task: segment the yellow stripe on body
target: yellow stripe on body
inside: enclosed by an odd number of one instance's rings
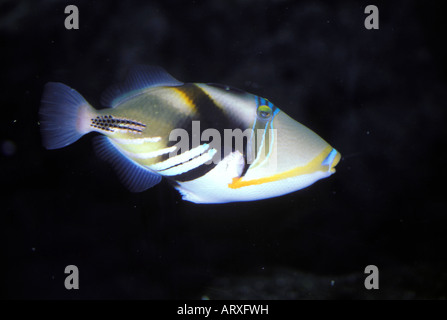
[[[333,148],[328,145],[322,152],[307,164],[303,166],[294,168],[290,170],[283,172],[267,177],[245,181],[243,181],[243,178],[233,178],[233,182],[227,186],[232,189],[236,189],[244,187],[253,185],[257,185],[265,183],[272,182],[297,176],[311,173],[319,170],[323,171],[324,166],[321,165],[324,159],[326,158]],[[334,166],[338,163],[341,154],[337,154],[336,158],[334,160],[332,165],[331,172],[335,172]]]
[[[188,109],[187,111],[191,113],[193,113],[197,110],[193,101],[182,88],[183,87],[171,87],[170,89],[174,91],[178,96],[180,99]]]

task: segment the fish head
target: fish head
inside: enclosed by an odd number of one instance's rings
[[[248,144],[247,155],[248,168],[243,176],[234,180],[230,187],[237,188],[247,187],[256,188],[261,192],[286,193],[305,188],[318,180],[329,176],[335,173],[335,167],[341,159],[341,154],[313,131],[290,117],[266,99],[260,98],[256,106],[256,112],[252,127],[253,133]]]
[[[236,192],[228,192],[222,189],[222,195],[217,201],[223,202],[257,200],[283,195],[306,187],[321,179],[328,177],[334,173],[341,156],[339,152],[330,145],[316,133],[292,118],[267,99],[226,86],[211,84],[198,86],[208,94],[213,100],[234,128],[241,128],[240,132],[233,130],[235,136],[237,132],[241,137],[234,139],[247,141],[246,148],[228,148],[235,150],[234,154],[218,165],[216,172],[221,172],[214,181],[222,181],[227,187]]]

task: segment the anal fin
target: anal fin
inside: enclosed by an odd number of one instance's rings
[[[128,189],[133,192],[140,192],[148,189],[154,186],[160,182],[163,176],[153,172],[125,156],[114,144],[109,138],[101,135],[94,138],[94,144],[95,150],[99,157],[111,163],[116,171],[119,178]]]

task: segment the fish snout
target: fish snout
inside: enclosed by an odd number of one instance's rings
[[[339,162],[341,158],[341,154],[335,149],[333,148],[325,159],[323,160],[322,165],[323,166],[327,166],[329,172],[334,173],[335,173],[336,169],[335,168],[336,166]]]

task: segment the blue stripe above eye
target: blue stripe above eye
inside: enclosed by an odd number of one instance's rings
[[[264,98],[260,97],[258,97],[258,103],[257,107],[258,107],[262,105],[266,105],[271,108],[273,109],[274,107],[273,103],[272,103],[268,100]]]
[[[266,105],[272,109],[273,113],[273,117],[279,112],[279,108],[276,107],[273,103],[266,99],[259,96],[255,96],[256,100],[257,108],[262,105]]]
[[[337,151],[334,149],[332,149],[328,156],[323,160],[322,165],[325,166],[330,166],[335,158],[337,154]]]

